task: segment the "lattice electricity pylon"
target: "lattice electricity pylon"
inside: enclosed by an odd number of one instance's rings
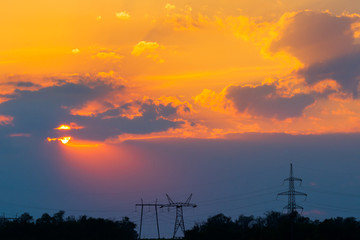
[[[167,208],[174,207],[176,208],[176,217],[174,229],[173,238],[175,239],[176,234],[179,228],[180,227],[184,235],[185,235],[185,225],[183,215],[183,207],[193,207],[193,208],[197,207],[197,205],[192,203],[190,203],[192,197],[192,193],[185,202],[175,202],[170,198],[168,194],[166,194],[166,196],[169,202],[168,204],[164,204],[159,208],[165,207],[169,207]]]
[[[141,198],[141,202],[142,203],[134,205],[137,207],[137,206],[141,206],[141,213],[140,224],[139,239],[141,239],[142,228],[143,220],[143,208],[146,206],[151,207],[151,206],[155,207],[156,218],[157,230],[158,235],[158,239],[160,239],[160,232],[159,228],[158,213],[157,208],[163,206],[163,204],[158,204],[156,198],[155,204],[151,203],[143,203],[143,201]]]
[[[277,196],[283,195],[287,195],[288,197],[288,204],[283,208],[286,209],[287,209],[287,213],[290,214],[294,214],[294,213],[297,209],[301,209],[301,211],[303,211],[303,207],[296,204],[295,196],[297,195],[301,195],[307,197],[307,194],[302,192],[295,191],[295,187],[294,182],[297,181],[302,182],[302,179],[294,177],[293,174],[293,168],[291,163],[290,165],[290,174],[289,178],[284,179],[284,181],[288,181],[289,183],[289,190],[285,192],[280,192],[282,193],[277,194]]]

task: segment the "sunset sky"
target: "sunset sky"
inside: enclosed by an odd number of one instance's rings
[[[305,179],[301,190],[309,194],[308,200],[299,204],[305,206],[304,213],[313,218],[351,215],[360,218],[360,209],[356,205],[360,197],[360,147],[360,102],[359,98],[360,66],[360,4],[354,0],[309,0],[297,1],[275,0],[227,0],[223,1],[203,0],[146,0],[70,0],[2,1],[0,10],[1,34],[0,45],[0,211],[11,216],[26,211],[38,216],[41,212],[63,209],[69,214],[83,214],[116,218],[129,214],[136,220],[139,214],[133,212],[135,203],[142,198],[147,201],[164,200],[165,192],[184,201],[191,192],[200,208],[188,212],[191,221],[199,221],[220,212],[236,217],[242,213],[259,215],[269,210],[281,211],[287,200],[283,198],[275,202],[276,192],[286,191],[286,185],[281,186],[282,180],[288,176],[289,164],[293,161],[295,174]],[[170,212],[164,221],[171,225],[175,214]]]

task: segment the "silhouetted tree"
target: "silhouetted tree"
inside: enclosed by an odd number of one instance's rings
[[[54,223],[59,224],[64,222],[64,216],[65,212],[61,210],[61,211],[58,212],[53,215],[53,219]]]
[[[233,222],[229,217],[219,214],[209,218],[206,222],[198,223],[191,229],[186,232],[186,238],[192,240],[219,239],[233,240],[237,239],[246,240],[289,240],[291,224],[293,222],[294,240],[332,240],[349,239],[351,240],[360,239],[360,223],[353,217],[344,219],[340,217],[330,219],[326,219],[322,222],[318,220],[313,221],[296,213],[292,215],[282,214],[278,212],[270,211],[265,214],[265,217],[257,217],[240,215],[238,219]]]
[[[16,220],[21,224],[25,224],[32,223],[33,221],[33,217],[28,213],[24,213]]]
[[[136,225],[126,217],[120,221],[116,221],[100,218],[94,218],[83,216],[77,219],[74,216],[65,218],[65,211],[60,211],[51,216],[45,212],[34,224],[33,217],[27,213],[22,214],[16,221],[6,221],[1,225],[0,223],[0,240],[13,240],[22,239],[30,240],[34,239],[39,240],[76,240],[80,239],[93,240],[111,240],[115,239],[128,240],[133,240],[137,238],[137,233],[135,230]]]
[[[45,214],[42,214],[41,218],[37,219],[36,222],[37,225],[47,224],[51,224],[52,222],[52,217],[47,213],[43,213]]]

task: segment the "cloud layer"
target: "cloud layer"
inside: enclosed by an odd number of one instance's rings
[[[262,85],[260,86],[232,86],[228,88],[227,98],[233,101],[236,108],[239,112],[246,112],[252,115],[265,117],[272,118],[283,119],[295,117],[300,117],[304,109],[315,101],[314,97],[310,95],[300,94],[290,97],[282,97],[277,94],[276,90],[276,86],[272,85]]]
[[[358,86],[360,79],[360,69],[359,65],[360,53],[360,46],[357,41],[356,36],[356,28],[353,27],[360,23],[360,16],[355,14],[351,15],[344,14],[339,16],[326,12],[303,11],[287,16],[283,16],[286,20],[280,35],[281,37],[273,41],[270,47],[270,51],[276,52],[281,50],[287,52],[299,59],[306,66],[298,71],[306,80],[310,84],[322,81],[328,79],[336,80],[343,88],[347,92],[352,93],[355,98],[358,96]]]
[[[165,131],[171,128],[178,128],[185,122],[176,117],[178,111],[191,111],[186,105],[174,105],[170,102],[160,102],[149,99],[142,101],[133,101],[125,103],[112,103],[104,100],[110,95],[114,93],[119,94],[124,94],[124,86],[119,86],[115,87],[100,81],[97,81],[88,83],[84,82],[74,83],[67,83],[44,88],[36,91],[27,91],[17,90],[11,95],[7,96],[13,99],[0,104],[1,122],[3,126],[0,130],[4,135],[9,135],[19,133],[26,133],[36,136],[46,137],[50,134],[55,134],[55,128],[65,123],[74,123],[83,127],[72,133],[74,137],[91,140],[99,140],[103,141],[108,138],[116,136],[125,133],[144,134]],[[103,101],[107,104],[101,104],[105,109],[95,114],[84,115],[80,115],[72,113],[72,109],[80,108],[94,101],[100,102]]]

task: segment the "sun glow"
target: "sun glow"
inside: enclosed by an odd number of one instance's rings
[[[67,144],[71,139],[71,138],[69,135],[68,137],[54,138],[49,138],[48,136],[47,141],[51,142],[52,141],[59,141],[63,143],[63,144]]]
[[[58,139],[64,144],[66,144],[70,141],[71,137],[65,137]]]
[[[82,129],[85,127],[81,126],[80,126],[73,122],[72,121],[69,125],[63,124],[56,128],[53,129],[58,130],[69,130],[74,129],[79,130],[77,129]]]
[[[61,125],[57,128],[55,128],[53,129],[60,130],[71,130],[71,127],[68,125]]]
[[[83,140],[75,140],[77,141],[73,141],[67,144],[67,146],[71,147],[82,148],[96,148],[101,146],[104,145],[102,142],[89,141]]]

